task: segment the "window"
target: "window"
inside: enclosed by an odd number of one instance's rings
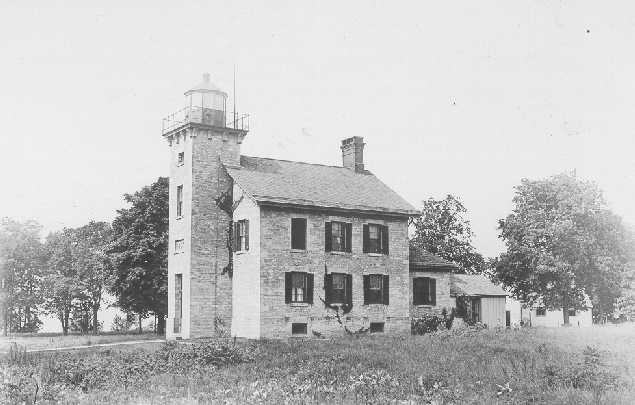
[[[436,305],[436,279],[427,277],[419,277],[413,279],[413,305]]]
[[[327,303],[332,304],[343,304],[352,305],[352,274],[332,273],[325,276],[325,294]]]
[[[325,222],[325,251],[330,252],[330,251],[341,252],[351,252],[352,224],[341,222]]]
[[[175,241],[175,254],[179,253],[183,253],[184,249],[184,239],[178,239],[176,240]]]
[[[383,333],[384,331],[384,323],[382,322],[371,322],[370,325],[370,333]]]
[[[175,274],[175,303],[174,326],[174,333],[181,333],[182,306],[182,274]]]
[[[183,199],[183,185],[179,185],[178,187],[177,185],[177,193],[176,210],[176,214],[177,218],[178,218],[182,217]]]
[[[365,224],[363,227],[363,252],[367,253],[389,254],[388,241],[388,227],[383,225],[373,224]]]
[[[301,272],[287,272],[285,275],[285,303],[304,303],[313,304],[313,285],[314,279],[313,274]]]
[[[546,316],[546,308],[544,307],[538,307],[536,310],[536,316]]]
[[[306,335],[307,333],[307,323],[292,323],[292,335]]]
[[[380,304],[389,305],[389,278],[387,275],[375,274],[364,275],[364,305],[373,304]]]
[[[291,249],[306,250],[306,230],[307,222],[306,218],[291,218]]]
[[[179,165],[179,166],[184,164],[184,152],[180,152],[179,154],[178,152],[177,165]]]
[[[236,252],[249,250],[249,220],[241,220],[234,223],[234,251]]]
[[[573,317],[576,316],[576,310],[573,308],[569,308],[568,311],[568,315],[569,317]]]

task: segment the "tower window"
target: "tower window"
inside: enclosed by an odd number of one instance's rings
[[[182,217],[183,199],[183,185],[179,185],[178,187],[177,185],[177,193],[176,210],[176,214],[177,218]]]
[[[175,254],[182,253],[184,252],[184,239],[179,239],[175,240]]]
[[[179,165],[179,166],[184,164],[184,152],[180,152],[179,154],[178,152],[177,165]]]

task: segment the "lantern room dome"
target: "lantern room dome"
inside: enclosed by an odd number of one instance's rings
[[[218,86],[211,82],[211,78],[209,73],[204,73],[202,81],[184,93],[187,96],[193,93],[215,93],[222,94],[225,98],[228,94],[221,90]]]

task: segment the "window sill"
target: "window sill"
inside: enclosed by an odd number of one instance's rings
[[[388,306],[387,304],[381,303],[370,303],[366,304],[363,304],[363,305],[368,307],[377,306],[377,307],[382,306],[382,307],[384,306]]]
[[[290,249],[290,252],[293,253],[307,253],[307,250],[305,249],[292,249],[294,248]]]
[[[387,255],[380,253],[367,253],[368,256],[375,257],[380,257],[387,256]]]
[[[431,308],[435,307],[435,305],[427,304],[418,304],[420,305],[415,305],[416,308]]]
[[[332,255],[352,255],[352,253],[351,252],[337,251],[331,251],[327,253],[330,253]]]
[[[247,251],[246,251],[240,250],[242,251],[235,251],[234,254],[239,255],[241,255],[247,253]]]
[[[289,305],[292,307],[309,307],[311,304],[303,302],[291,302]]]

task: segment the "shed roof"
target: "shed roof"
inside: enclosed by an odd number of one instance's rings
[[[485,276],[481,275],[453,274],[451,278],[450,291],[451,296],[467,295],[468,296],[506,296],[507,294],[500,286],[493,283],[487,278]]]
[[[412,206],[369,171],[356,171],[342,167],[246,156],[241,156],[240,166],[226,166],[226,170],[236,183],[259,203],[266,203],[286,205],[295,205],[363,211],[368,211],[404,215],[413,215],[419,213]]]
[[[409,265],[411,271],[421,270],[442,271],[453,271],[459,268],[455,263],[446,260],[438,256],[421,249],[417,249],[410,247],[409,252]]]

